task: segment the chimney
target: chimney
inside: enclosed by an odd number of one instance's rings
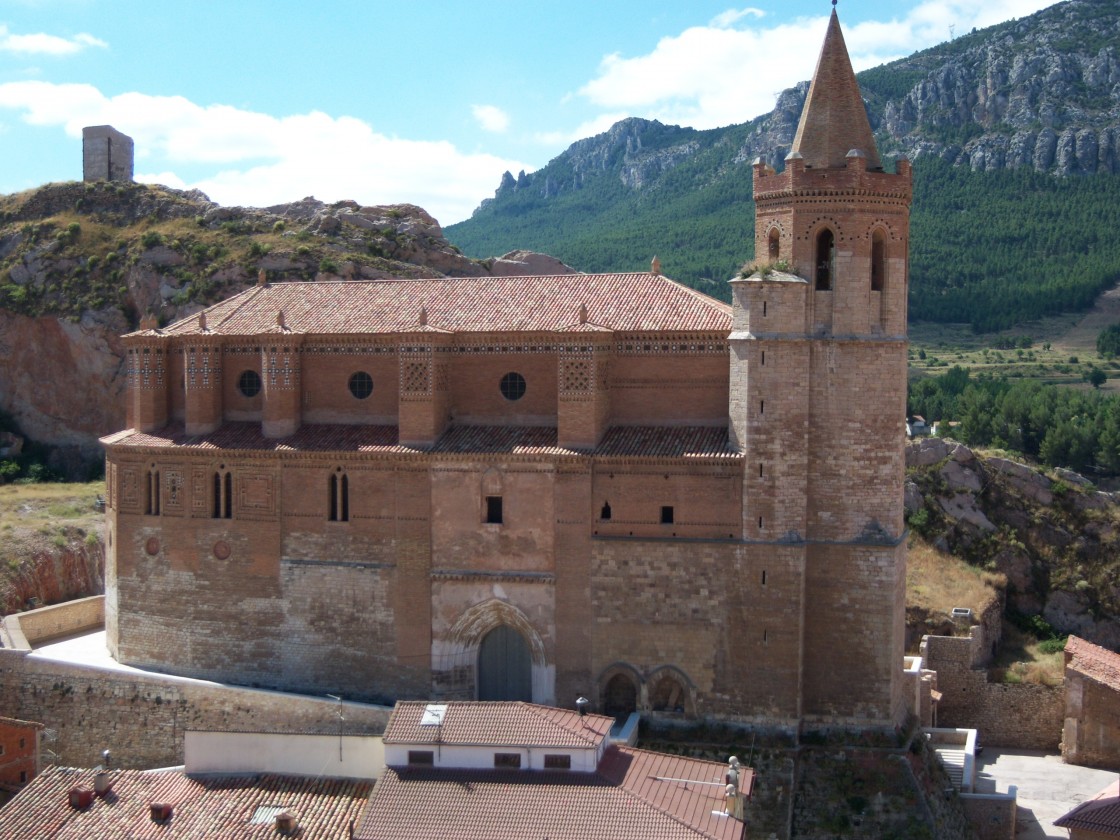
[[[69,792],[69,803],[72,808],[82,810],[89,808],[93,801],[93,791],[87,788],[74,787]]]
[[[299,830],[298,821],[296,815],[289,811],[285,811],[276,815],[275,820],[275,826],[278,832],[285,836],[293,836],[297,834]]]
[[[150,803],[150,817],[153,822],[162,824],[168,822],[171,818],[173,814],[173,805],[170,803],[158,802]]]

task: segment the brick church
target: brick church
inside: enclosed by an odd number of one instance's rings
[[[903,502],[909,163],[883,169],[834,11],[785,171],[754,164],[755,252],[764,269],[734,281],[730,307],[651,272],[622,274],[262,284],[170,326],[127,335],[128,429],[107,437],[107,627],[110,650],[123,663],[190,676],[359,699],[521,699],[568,706],[584,694],[598,711],[713,717],[784,726],[893,726],[903,718],[905,542]]]

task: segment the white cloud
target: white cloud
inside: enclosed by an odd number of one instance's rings
[[[151,174],[140,175],[137,180],[158,181],[177,187],[200,188],[218,203],[265,206],[313,195],[325,201],[353,199],[365,204],[414,203],[424,207],[445,225],[468,217],[481,197],[492,192],[504,172],[530,168],[527,164],[490,155],[462,153],[449,142],[411,140],[381,135],[363,121],[348,116],[334,117],[317,111],[281,117],[220,105],[201,106],[180,96],[155,96],[134,92],[107,97],[91,85],[28,81],[0,84],[0,109],[15,110],[27,124],[61,127],[70,137],[80,138],[82,126],[109,123],[134,138],[137,158]],[[210,170],[209,174],[183,177],[181,171],[198,172]]]
[[[710,25],[719,28],[725,28],[733,25],[744,18],[748,17],[763,18],[766,13],[762,10],[757,8],[749,7],[740,10],[734,9],[730,9],[720,14],[713,18]]]
[[[104,48],[108,46],[104,41],[86,33],[81,33],[71,38],[67,38],[41,33],[21,35],[10,33],[6,26],[0,25],[0,51],[26,55],[36,54],[58,56],[74,54],[88,47],[99,47]]]
[[[581,139],[591,137],[606,131],[613,125],[629,116],[626,112],[611,112],[601,114],[594,118],[582,123],[570,131],[539,132],[533,135],[533,139],[540,144],[553,147],[561,145],[567,146]]]
[[[489,132],[502,133],[508,129],[510,122],[510,116],[497,106],[489,105],[471,105],[473,116],[483,129]]]
[[[758,22],[764,15],[755,8],[725,11],[705,26],[690,27],[679,34],[662,38],[650,53],[629,58],[614,53],[603,58],[596,76],[578,92],[599,108],[633,116],[643,116],[705,129],[745,121],[772,110],[777,93],[811,77],[828,17],[803,17],[768,26]],[[911,8],[904,16],[885,21],[868,21],[844,26],[845,39],[856,71],[875,66],[949,39],[951,31],[958,36],[1013,17],[1024,17],[1052,4],[1053,0],[928,0]]]

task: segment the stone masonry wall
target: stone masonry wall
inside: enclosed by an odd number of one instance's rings
[[[1067,689],[1062,751],[1064,760],[1072,764],[1115,769],[1120,758],[1120,697],[1115,689],[1080,674],[1067,665],[1066,672]]]
[[[41,722],[57,734],[57,740],[45,739],[44,746],[56,755],[49,760],[62,765],[90,767],[99,763],[102,750],[111,748],[117,767],[145,768],[183,764],[184,732],[187,728],[220,731],[261,731],[339,734],[338,703],[332,700],[240,688],[56,662],[29,656],[24,651],[0,650],[0,708],[21,719]],[[390,708],[343,702],[345,734],[379,734],[384,731]]]
[[[923,658],[928,667],[937,672],[937,684],[942,696],[937,709],[937,724],[942,727],[975,728],[983,745],[1023,749],[1056,750],[1061,739],[1064,708],[1064,688],[1060,686],[990,683],[987,671],[971,668],[975,650],[973,639],[927,636],[923,640]]]

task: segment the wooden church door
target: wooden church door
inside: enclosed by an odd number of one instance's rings
[[[506,625],[498,625],[483,638],[479,651],[478,672],[478,699],[485,701],[513,700],[532,701],[531,671],[531,657],[527,642],[519,632]]]

